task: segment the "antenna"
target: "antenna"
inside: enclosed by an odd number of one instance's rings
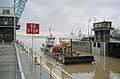
[[[49,33],[51,37],[52,35],[51,30],[51,26],[49,29]]]

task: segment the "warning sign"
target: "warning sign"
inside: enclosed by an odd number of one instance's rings
[[[26,32],[28,34],[39,34],[39,24],[33,23],[27,23]]]

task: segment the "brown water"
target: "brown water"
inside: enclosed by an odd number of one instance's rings
[[[72,75],[77,79],[120,79],[120,59],[112,58],[96,54],[92,54],[95,56],[95,62],[91,64],[82,64],[66,65],[62,65],[58,63],[54,60],[48,56],[45,57],[47,58],[58,65],[63,69]],[[44,39],[40,39],[36,38],[34,40],[34,50],[36,50],[36,52],[40,52],[41,54],[40,49],[42,42],[43,44]],[[25,39],[21,38],[23,39],[20,41],[23,41],[27,44],[25,45],[31,46],[31,42],[30,38]]]
[[[76,77],[76,79],[120,79],[120,59],[112,58],[108,57],[95,54],[94,53],[95,58],[95,62],[92,64],[83,64],[69,65],[65,65],[61,66],[64,70]]]

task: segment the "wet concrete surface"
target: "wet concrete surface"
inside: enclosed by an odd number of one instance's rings
[[[12,45],[4,45],[4,48],[1,44],[0,47],[0,79],[16,79],[16,61],[15,50]]]
[[[37,61],[36,63],[34,59],[32,59],[31,54],[27,53],[26,52],[18,43],[17,47],[18,45],[18,49],[21,62],[23,69],[23,71],[25,75],[25,79],[52,79],[54,78],[50,75],[51,74],[47,72],[49,71],[45,69],[43,65],[41,66]]]
[[[15,63],[17,63],[17,59],[15,50],[13,46],[14,45],[7,45],[7,44],[3,46],[1,44],[0,47],[0,79],[20,79],[20,75],[18,75],[19,73],[18,65]],[[20,59],[22,66],[25,77],[25,79],[42,79],[44,78],[40,77],[39,71],[35,71],[38,69],[39,70],[37,67],[36,69],[37,65],[36,66],[34,61],[33,63],[31,58],[30,60],[29,58],[25,52],[20,45],[16,45],[18,46],[18,48]]]
[[[25,76],[26,79],[42,79],[40,76],[39,71],[38,73],[36,72],[35,63],[32,59],[33,58],[30,58],[28,54],[25,53],[25,52],[20,45],[16,45],[18,46],[18,49],[20,57],[21,62]]]

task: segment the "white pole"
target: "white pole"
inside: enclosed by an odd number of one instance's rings
[[[32,35],[32,61],[33,59],[33,33]]]
[[[1,45],[2,43],[2,32],[1,34]]]
[[[14,0],[14,45],[16,41],[16,22],[15,9],[15,4],[16,0]]]
[[[91,19],[91,17],[88,21],[88,38],[89,36],[89,26]]]
[[[89,36],[89,20],[88,22],[88,38]]]

